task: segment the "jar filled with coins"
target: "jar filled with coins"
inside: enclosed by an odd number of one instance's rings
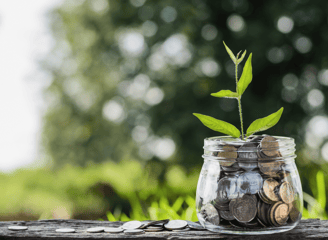
[[[300,179],[295,163],[295,143],[293,138],[262,135],[260,136],[251,136],[245,141],[227,136],[208,138],[204,140],[204,162],[198,182],[196,201],[197,215],[201,224],[210,231],[232,234],[268,234],[287,231],[293,229],[301,219],[303,206],[303,199]]]

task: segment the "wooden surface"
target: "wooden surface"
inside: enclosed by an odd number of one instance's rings
[[[321,221],[318,219],[312,219],[308,220],[302,220],[296,228],[290,231],[283,233],[269,235],[253,236],[244,236],[217,234],[206,230],[202,231],[195,230],[181,233],[168,231],[156,232],[149,232],[139,235],[127,235],[123,233],[86,233],[87,228],[100,226],[107,227],[117,227],[122,225],[122,222],[94,221],[72,220],[56,220],[24,221],[0,222],[0,239],[40,240],[44,239],[49,240],[54,240],[59,239],[63,240],[74,239],[134,239],[161,240],[168,239],[172,240],[185,239],[237,239],[261,239],[268,240],[299,239],[317,239],[319,238],[328,239],[328,221]],[[29,230],[21,231],[14,231],[8,230],[8,226],[13,226],[11,225],[27,226]],[[76,233],[58,233],[54,230],[58,228],[72,228],[76,229]]]

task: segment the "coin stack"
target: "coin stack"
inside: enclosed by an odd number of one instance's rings
[[[215,225],[229,226],[235,228],[243,228],[252,229],[256,228],[277,227],[295,223],[302,217],[299,208],[298,192],[294,187],[287,161],[284,160],[279,144],[278,140],[271,136],[263,135],[261,136],[251,137],[245,142],[218,142],[217,151],[212,151],[212,156],[214,156],[220,161],[221,171],[218,178],[216,191],[217,197],[213,200],[202,205],[200,213],[206,222]]]

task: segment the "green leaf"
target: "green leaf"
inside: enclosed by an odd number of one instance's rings
[[[238,98],[238,94],[235,92],[233,92],[229,90],[222,90],[216,93],[212,93],[211,96],[217,97],[230,98]]]
[[[236,64],[236,58],[233,53],[228,47],[223,40],[223,43],[225,47],[227,52],[230,56],[233,62]]]
[[[231,136],[237,138],[240,136],[240,132],[236,127],[231,124],[224,121],[219,120],[209,116],[196,113],[193,113],[205,126],[215,131],[223,133]]]
[[[236,64],[238,64],[242,61],[243,61],[244,58],[246,54],[246,50],[245,50],[241,57],[238,59],[237,58]]]
[[[239,81],[238,80],[237,91],[238,95],[241,96],[244,92],[252,80],[252,67],[251,63],[252,53],[251,53],[248,58],[243,69],[242,75]]]
[[[247,130],[246,135],[247,136],[249,136],[257,132],[263,131],[268,129],[274,126],[279,120],[281,116],[283,111],[283,107],[276,112],[266,117],[258,119],[251,123],[251,124]]]

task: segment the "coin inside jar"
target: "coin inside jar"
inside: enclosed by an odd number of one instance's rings
[[[261,189],[262,187],[263,179],[259,173],[251,171],[252,172],[246,172],[240,175],[238,178],[239,185],[242,193],[246,194],[246,193],[250,194],[254,194],[258,193]]]
[[[239,164],[235,161],[234,161],[232,165],[228,166],[224,166],[228,164],[222,164],[223,161],[220,161],[220,164],[224,172],[225,173],[230,172],[234,172],[239,170],[240,168]]]
[[[286,203],[282,203],[278,205],[274,212],[274,221],[280,225],[280,226],[285,224],[287,222],[288,216],[288,205]]]
[[[295,201],[289,204],[289,218],[288,222],[289,220],[292,224],[293,223],[297,221],[301,218],[301,214],[297,206],[297,201]]]
[[[280,203],[281,205],[281,202],[276,202],[275,204],[271,205],[271,206],[268,213],[268,221],[272,227],[273,226],[279,227],[279,224],[275,222],[274,217],[275,219],[274,214],[275,210]]]
[[[217,194],[217,198],[216,198],[218,202],[223,203],[229,202],[232,199],[237,197],[238,193],[238,187],[237,176],[227,176],[219,180],[218,185]]]
[[[252,196],[248,195],[244,195],[242,198],[238,198],[233,204],[232,207],[231,212],[235,219],[239,221],[240,222],[248,222],[252,221],[255,217],[257,213],[257,203]]]
[[[204,212],[204,216],[207,221],[215,225],[219,225],[220,221],[220,217],[218,212],[214,206],[210,203],[209,203],[205,205],[202,210]]]
[[[258,210],[258,216],[261,221],[262,219],[262,222],[266,225],[270,225],[270,224],[268,220],[268,215],[271,205],[267,204],[263,202],[259,201]]]
[[[283,202],[288,203],[286,204],[293,202],[294,200],[294,191],[292,185],[287,182],[283,182],[280,187],[279,189],[279,193],[280,197],[281,198]]]
[[[261,154],[262,152],[265,156],[272,157],[276,157],[280,156],[279,148],[279,144],[276,138],[275,138],[271,136],[265,136],[260,142]]]
[[[273,161],[269,162],[265,161],[264,162],[259,159],[258,166],[261,172],[271,177],[277,177],[278,175],[278,173],[281,169],[281,163],[278,161]]]
[[[275,188],[280,184],[277,181],[272,178],[268,178],[270,179],[266,179],[263,184],[262,192],[261,192],[264,196],[265,197],[269,199],[269,200],[274,202],[279,201],[279,197],[278,196],[275,192]]]
[[[220,210],[219,213],[221,218],[226,219],[224,220],[228,220],[230,221],[235,219],[231,212],[228,210]]]
[[[219,145],[220,151],[218,151],[217,156],[219,158],[231,161],[234,161],[237,157],[237,148],[235,146],[231,145],[221,145],[220,147]]]
[[[246,160],[253,159],[257,160],[258,157],[257,152],[257,145],[254,143],[246,143],[239,147],[238,150],[238,159]]]

